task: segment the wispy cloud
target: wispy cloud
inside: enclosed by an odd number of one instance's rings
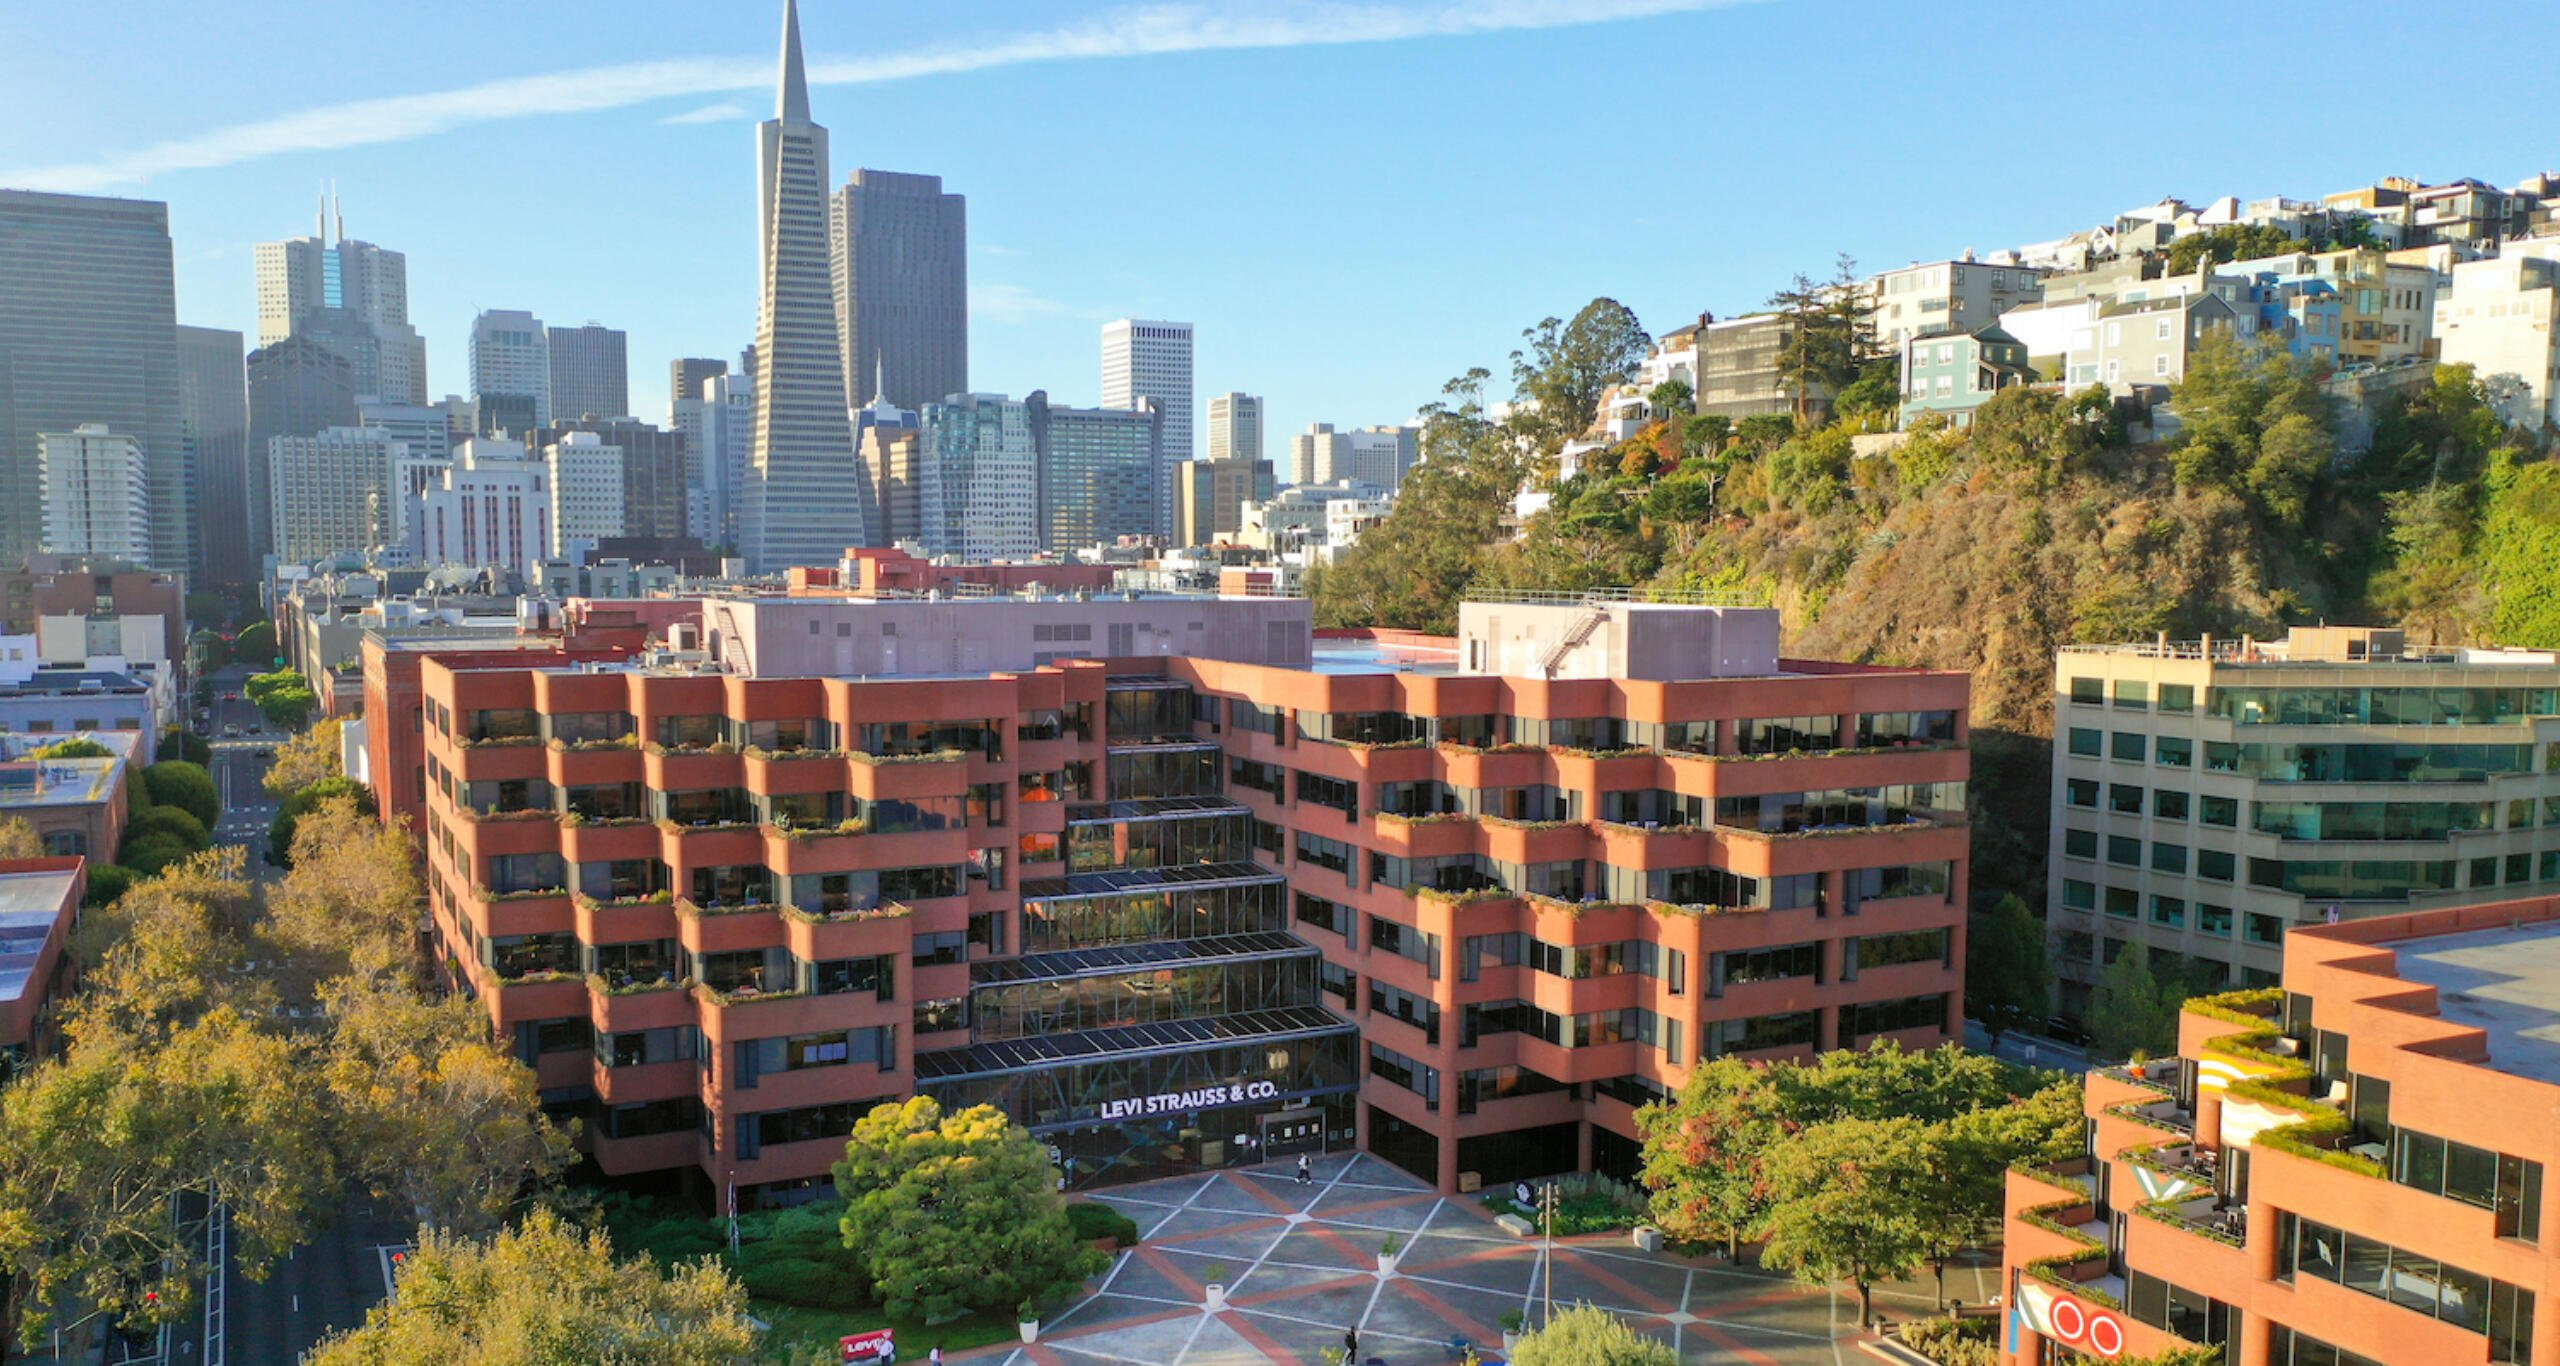
[[[1075,309],[1066,303],[1037,293],[1023,286],[1003,282],[972,280],[969,287],[969,309],[972,320],[1000,325],[1018,325],[1038,318],[1074,313]]]
[[[1386,42],[1615,22],[1730,7],[1751,0],[1480,0],[1414,4],[1297,2],[1236,8],[1187,2],[1126,8],[1056,27],[866,58],[814,61],[808,71],[812,85],[856,85],[1033,63],[1202,52]],[[414,139],[469,126],[529,117],[595,112],[678,98],[769,90],[775,77],[771,58],[665,60],[529,75],[452,90],[341,103],[223,128],[83,161],[0,171],[0,184],[88,193],[138,183],[167,173],[222,167],[279,155],[336,150]],[[716,105],[675,116],[669,122],[710,121]]]
[[[663,117],[657,121],[663,125],[693,125],[735,121],[750,117],[750,111],[741,104],[725,101],[700,107],[684,112]]]

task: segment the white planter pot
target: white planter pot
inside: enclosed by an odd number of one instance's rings
[[[1632,1230],[1633,1245],[1639,1249],[1648,1252],[1659,1252],[1663,1245],[1663,1235],[1658,1228],[1639,1225]]]
[[[1222,1284],[1211,1283],[1205,1287],[1205,1305],[1212,1312],[1224,1309],[1226,1298],[1226,1287]]]
[[[1387,1254],[1383,1253],[1377,1258],[1378,1269],[1381,1275],[1392,1275],[1396,1269],[1400,1254]]]
[[[1516,1354],[1523,1335],[1519,1332],[1505,1331],[1502,1335],[1504,1352],[1506,1357]]]
[[[1039,1326],[1038,1321],[1018,1322],[1021,1343],[1030,1344],[1036,1342]]]

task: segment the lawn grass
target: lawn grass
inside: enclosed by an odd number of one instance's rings
[[[935,1326],[891,1317],[880,1310],[815,1309],[759,1300],[750,1301],[750,1313],[770,1326],[763,1359],[772,1366],[809,1360],[812,1350],[826,1349],[828,1361],[841,1336],[885,1327],[893,1329],[901,1362],[922,1361],[927,1350],[938,1345],[948,1352],[1018,1340],[1018,1328],[1009,1315],[975,1314]]]

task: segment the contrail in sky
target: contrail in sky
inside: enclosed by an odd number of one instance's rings
[[[1220,51],[1338,45],[1555,28],[1727,8],[1751,0],[1478,0],[1436,4],[1302,3],[1242,5],[1172,4],[1127,8],[1041,30],[859,59],[812,61],[808,74],[812,85],[855,85],[1045,62]],[[452,90],[341,103],[215,129],[89,160],[0,171],[0,186],[89,193],[132,186],[167,173],[223,167],[274,156],[390,143],[516,118],[603,111],[682,97],[769,90],[775,81],[775,61],[769,57],[664,60],[517,76]],[[672,116],[668,122],[715,121],[727,112],[705,109]]]

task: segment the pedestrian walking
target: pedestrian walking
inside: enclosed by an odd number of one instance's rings
[[[938,1344],[930,1349],[927,1360],[928,1366],[942,1366],[943,1358],[940,1346]]]
[[[1358,1357],[1358,1335],[1356,1327],[1347,1327],[1344,1336],[1345,1362],[1356,1362]]]
[[[1310,1157],[1303,1153],[1298,1156],[1296,1168],[1297,1183],[1302,1186],[1312,1185],[1312,1174]]]
[[[2325,921],[2329,924],[2337,924],[2340,919],[2340,908],[2336,903],[2330,903],[2325,910]]]

